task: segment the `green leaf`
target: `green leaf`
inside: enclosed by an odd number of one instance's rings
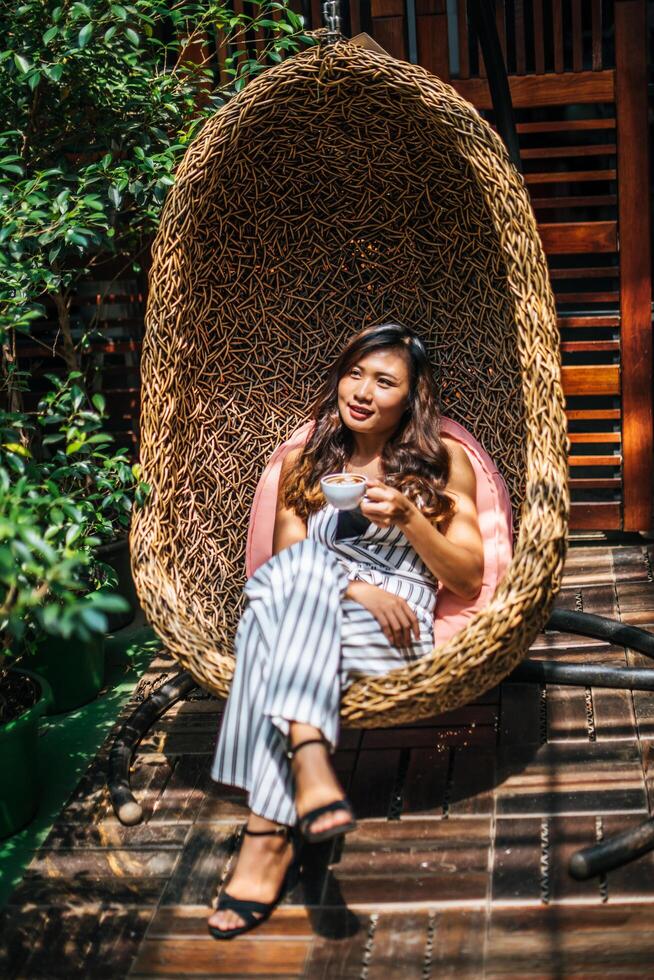
[[[35,72],[30,75],[28,81],[29,89],[34,90],[38,84],[40,80],[41,76],[40,72]]]
[[[98,412],[103,413],[106,407],[106,400],[104,396],[100,393],[95,393],[92,397],[91,401],[94,406]]]
[[[21,444],[17,443],[4,443],[3,447],[10,451],[19,455],[26,458],[31,458],[31,454],[27,448]]]
[[[33,67],[29,60],[21,55],[14,53],[14,60],[17,66],[22,73],[25,74]]]
[[[78,37],[78,46],[80,49],[84,48],[90,39],[93,31],[93,23],[87,23],[80,31]]]
[[[110,7],[111,12],[122,20],[127,20],[128,16],[126,9],[122,5],[116,4],[112,4]]]
[[[51,81],[56,82],[60,80],[63,73],[63,64],[56,64],[51,66],[47,66],[43,68],[44,73]]]
[[[89,594],[86,598],[86,604],[92,604],[94,609],[100,609],[107,612],[123,612],[129,610],[129,603],[120,595],[110,593],[103,590],[99,590]]]
[[[83,608],[80,612],[80,617],[86,626],[92,631],[98,633],[105,633],[108,625],[106,616],[101,612],[91,608]]]
[[[79,451],[84,445],[83,441],[79,440],[75,440],[68,445],[66,449],[66,454],[67,456]]]
[[[84,203],[92,210],[99,212],[104,212],[104,206],[101,201],[96,198],[88,195],[83,198]]]
[[[79,525],[71,525],[68,529],[66,533],[65,540],[66,546],[70,547],[79,537],[82,529]]]
[[[107,43],[113,38],[117,31],[117,26],[112,26],[107,29],[104,35],[104,42]]]
[[[126,28],[124,33],[133,46],[138,47],[140,46],[140,38],[138,34],[131,28]]]
[[[43,43],[47,45],[59,32],[59,28],[55,25],[45,32],[42,37]]]

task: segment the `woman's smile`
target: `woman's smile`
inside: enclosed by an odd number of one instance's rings
[[[350,414],[355,421],[364,421],[374,415],[374,411],[366,408],[362,406],[358,406],[350,403],[348,406]]]

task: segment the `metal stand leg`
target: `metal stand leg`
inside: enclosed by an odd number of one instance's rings
[[[116,737],[110,756],[107,781],[113,808],[119,820],[126,825],[138,824],[142,820],[143,810],[132,792],[130,784],[130,765],[136,746],[156,720],[174,703],[189,693],[197,686],[191,675],[186,672],[182,672],[163,685],[140,705],[126,722]]]
[[[654,691],[654,670],[646,668],[620,668],[601,665],[560,663],[545,661],[525,661],[509,676],[508,682],[522,682],[549,683]],[[639,857],[654,848],[654,819],[649,819],[633,829],[576,852],[569,861],[569,872],[576,880],[584,880],[607,872]],[[557,610],[550,616],[546,629],[572,633],[604,640],[633,649],[654,659],[654,635],[644,630],[602,617],[568,610]]]

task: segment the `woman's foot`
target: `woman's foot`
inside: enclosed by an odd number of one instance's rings
[[[287,871],[293,859],[293,845],[284,833],[262,836],[244,835],[234,871],[225,889],[233,898],[268,903],[275,900]],[[237,913],[229,908],[212,913],[207,923],[223,932],[245,925],[245,920]],[[251,813],[248,823],[248,829],[257,831],[279,829],[279,825]]]
[[[327,744],[313,743],[302,747],[293,757],[292,764],[296,788],[295,799],[296,810],[301,817],[316,808],[343,798],[345,794],[338,780],[331,764]],[[342,825],[350,823],[352,819],[351,813],[342,809],[321,815],[311,822],[307,830],[314,834]],[[311,726],[295,722],[290,725],[290,742],[291,748],[310,738],[321,738],[321,731]]]

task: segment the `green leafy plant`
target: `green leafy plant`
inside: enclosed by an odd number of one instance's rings
[[[4,388],[10,410],[20,408],[21,378],[16,334],[29,332],[34,319],[45,314],[44,296],[50,294],[57,308],[58,332],[55,347],[69,370],[89,370],[85,356],[99,327],[96,319],[81,327],[71,315],[71,302],[76,286],[110,255],[124,257],[124,269],[140,270],[140,257],[149,248],[174,171],[188,145],[208,117],[251,77],[312,40],[302,33],[302,20],[283,2],[251,0],[247,13],[234,14],[226,0],[206,0],[202,2],[147,0],[124,4],[100,0],[73,2],[0,0],[3,34],[0,46],[0,167],[0,337]],[[264,39],[257,49],[251,44],[254,34]]]
[[[84,639],[107,628],[106,612],[125,611],[127,602],[111,592],[116,583],[113,570],[97,558],[99,545],[127,534],[133,502],[143,503],[150,489],[138,478],[138,467],[131,466],[125,450],[113,450],[113,437],[101,430],[105,415],[104,397],[96,393],[90,401],[79,384],[80,376],[75,373],[65,381],[51,375],[52,388],[43,396],[35,413],[0,411],[0,631],[4,653],[0,655],[0,684],[3,658],[34,646],[47,635]]]
[[[92,634],[106,630],[107,622],[104,613],[125,608],[124,600],[97,586],[103,585],[94,576],[92,550],[99,540],[85,533],[84,518],[72,499],[26,474],[15,481],[6,467],[0,465],[0,633],[2,637],[2,650],[0,654],[0,683],[4,659],[12,659],[47,635],[88,640]]]
[[[132,465],[126,449],[114,450],[114,437],[102,428],[106,415],[104,395],[97,393],[89,399],[79,384],[81,375],[74,371],[65,382],[53,375],[47,375],[54,388],[39,401],[37,420],[41,430],[42,466],[47,467],[49,479],[74,501],[83,518],[84,533],[95,535],[101,543],[107,543],[125,536],[129,528],[133,502],[142,505],[150,488],[139,479],[139,464]]]

